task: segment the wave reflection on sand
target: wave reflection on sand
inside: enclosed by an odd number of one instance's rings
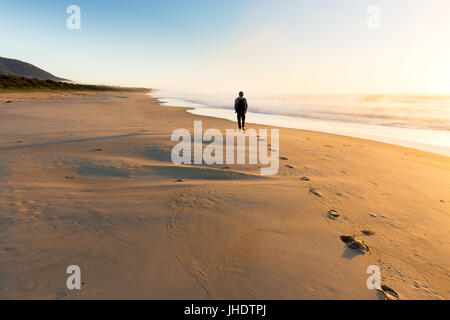
[[[251,123],[337,134],[398,145],[450,156],[450,98],[446,97],[390,96],[328,97],[309,97],[293,97],[276,100],[272,98],[265,101],[261,98],[249,99],[251,112],[248,113],[247,122]],[[235,115],[230,104],[219,103],[226,100],[222,96],[215,100],[211,97],[196,98],[188,96],[169,97],[155,95],[163,105],[193,108],[187,111],[193,114],[221,118],[235,122]],[[234,101],[230,95],[229,100]]]

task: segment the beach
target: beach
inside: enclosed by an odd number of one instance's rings
[[[400,299],[450,299],[450,157],[384,143],[319,132],[280,128],[280,170],[276,176],[260,176],[258,165],[177,165],[171,162],[172,132],[179,127],[193,132],[194,121],[202,120],[203,128],[234,129],[236,124],[227,120],[186,113],[187,109],[161,106],[156,99],[142,93],[49,92],[45,93],[0,93],[0,299],[381,299],[393,297],[367,288],[367,267],[376,265],[381,269],[382,284],[396,290]],[[76,264],[81,268],[82,290],[68,290],[66,268]],[[352,235],[370,248],[364,253],[349,248],[340,238],[344,235]],[[247,129],[258,129],[271,127],[249,123]]]

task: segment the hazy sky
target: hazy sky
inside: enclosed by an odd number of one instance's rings
[[[98,0],[44,1],[0,0],[1,56],[20,59],[34,64],[56,75],[80,82],[154,87],[183,91],[206,92],[227,92],[241,89],[255,93],[377,93],[450,94],[450,0],[210,0],[130,0],[104,1]],[[81,30],[68,30],[66,8],[73,3],[81,8]],[[372,30],[367,27],[367,7],[375,4],[381,8],[381,30]]]

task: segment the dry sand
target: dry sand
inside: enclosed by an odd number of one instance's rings
[[[366,287],[366,268],[371,265],[380,265],[383,283],[397,291],[402,299],[449,299],[450,293],[450,158],[396,146],[334,135],[287,129],[280,129],[280,155],[289,159],[281,161],[279,175],[264,178],[258,175],[257,166],[177,166],[172,164],[170,135],[175,128],[192,129],[194,120],[202,119],[204,128],[234,128],[235,124],[224,120],[189,115],[184,109],[158,106],[156,100],[139,93],[17,93],[0,95],[0,298],[5,299],[371,299],[380,299],[384,296]],[[66,267],[79,264],[82,274],[82,291],[66,289]],[[363,241],[370,249],[365,255],[349,248],[340,240],[340,235],[352,235]],[[337,210],[339,218],[329,219],[329,209]],[[247,125],[255,130],[264,126]]]

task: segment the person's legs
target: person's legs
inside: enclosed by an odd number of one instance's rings
[[[245,128],[245,113],[242,113],[238,112],[237,114],[239,129],[244,128]]]

